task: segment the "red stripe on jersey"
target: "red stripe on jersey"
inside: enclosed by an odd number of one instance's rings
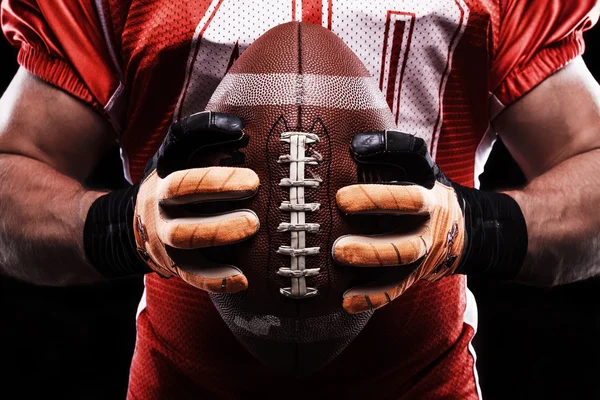
[[[442,118],[442,103],[443,101],[442,88],[447,79],[443,78],[440,82],[438,91],[439,95],[438,108],[438,114],[435,126],[433,132],[429,150],[431,154],[433,154],[434,146],[437,140],[436,133],[439,137],[438,127],[441,122]],[[458,26],[452,37],[448,50],[447,62],[444,71],[444,77],[448,76],[450,65],[450,61],[451,59],[450,54],[460,31],[463,25],[464,21],[464,10],[460,3],[456,0],[454,0],[457,6],[460,10],[460,21]]]
[[[483,135],[489,126],[488,94],[482,92],[480,88],[488,88],[490,47],[485,44],[490,40],[489,25],[490,21],[487,6],[483,5],[477,0],[465,0],[469,11],[468,22],[464,21],[465,29],[453,53],[453,60],[448,78],[444,88],[442,121],[439,128],[439,136],[436,154],[436,162],[449,178],[462,185],[472,187],[474,182],[474,169],[475,153]]]
[[[389,31],[391,19],[390,18],[391,16],[389,11],[388,10],[386,23],[384,33],[384,40],[382,54],[382,61],[380,71],[380,90],[383,90],[383,86],[385,69],[386,55],[387,51]]]
[[[302,22],[311,23],[321,25],[322,23],[323,6],[321,0],[302,0]]]
[[[296,21],[296,0],[292,0],[292,21]]]
[[[415,14],[406,12],[396,11],[388,11],[384,33],[384,39],[380,77],[380,90],[384,90],[383,86],[384,82],[386,58],[390,36],[390,28],[392,24],[392,15],[400,15],[410,17],[410,25],[405,47],[403,51],[403,39],[406,27],[406,21],[400,20],[394,21],[394,30],[391,40],[392,40],[389,69],[387,71],[388,75],[387,86],[385,89],[386,99],[391,110],[394,108],[395,92],[396,86],[398,89],[398,103],[395,118],[398,123],[400,110],[400,96],[402,87],[402,83],[411,43],[414,28],[415,18]],[[400,66],[400,75],[397,81],[396,77]],[[401,66],[400,59],[402,52],[404,53]]]
[[[399,20],[394,22],[394,31],[392,41],[392,45],[390,61],[390,65],[388,71],[388,84],[386,92],[386,99],[391,110],[393,110],[394,97],[396,85],[396,78],[398,67],[405,27],[405,21]],[[400,78],[400,84],[402,81]]]
[[[330,31],[332,28],[332,18],[333,0],[328,0],[328,20],[327,27]]]
[[[239,41],[236,41],[232,52],[228,64],[226,71],[226,73],[229,71],[233,64],[239,57]]]
[[[399,120],[401,92],[404,73],[407,62],[411,44],[414,28],[415,20],[416,18],[414,13],[401,13],[405,15],[410,15],[411,19],[409,31],[408,36],[406,43],[406,49],[404,52],[404,57],[402,63],[401,71],[398,86],[399,84],[398,93],[398,103],[396,115],[396,122],[398,123]]]

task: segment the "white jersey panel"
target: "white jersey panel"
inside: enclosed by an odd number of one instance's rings
[[[203,110],[230,65],[252,42],[269,29],[282,23],[303,19],[303,7],[310,7],[310,15],[321,15],[320,23],[334,32],[355,52],[365,65],[384,94],[400,130],[426,139],[434,159],[442,120],[442,105],[445,86],[450,71],[453,53],[467,24],[469,12],[463,0],[389,0],[370,2],[359,0],[338,1],[334,0],[292,0],[286,1],[214,0],[197,27],[194,36],[186,73],[186,78],[175,114],[175,119]]]

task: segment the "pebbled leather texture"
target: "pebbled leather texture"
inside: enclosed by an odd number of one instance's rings
[[[234,295],[210,295],[224,320],[243,345],[259,359],[269,365],[290,374],[305,375],[325,365],[341,352],[358,334],[370,318],[371,313],[350,316],[342,308],[342,294],[362,279],[354,269],[334,264],[330,252],[334,239],[350,232],[360,232],[360,226],[344,218],[335,205],[335,195],[338,189],[358,182],[357,165],[351,154],[351,142],[354,135],[362,131],[394,129],[393,117],[377,85],[354,53],[334,34],[320,26],[301,23],[288,23],[271,29],[249,47],[230,70],[208,104],[207,110],[235,114],[243,120],[249,141],[242,166],[253,169],[260,177],[261,186],[256,196],[246,202],[245,207],[256,212],[262,225],[256,236],[246,242],[211,251],[214,258],[236,265],[248,277],[248,291]],[[320,179],[320,186],[304,189],[306,203],[319,203],[319,211],[306,212],[306,222],[320,224],[317,233],[306,232],[306,247],[320,247],[319,255],[306,256],[306,268],[320,268],[318,275],[306,277],[306,285],[318,290],[313,298],[291,299],[282,295],[280,289],[290,285],[290,278],[278,274],[279,269],[290,266],[290,256],[278,253],[279,246],[290,245],[290,232],[279,232],[278,225],[290,221],[290,212],[280,209],[281,203],[290,199],[290,188],[280,186],[280,181],[290,175],[290,165],[278,162],[280,156],[290,153],[290,145],[281,141],[281,134],[292,131],[309,132],[318,135],[319,141],[306,146],[306,156],[313,155],[321,160],[315,165],[305,165],[305,178]]]

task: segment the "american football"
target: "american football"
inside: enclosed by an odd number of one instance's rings
[[[293,22],[271,29],[250,46],[232,66],[210,100],[206,110],[237,115],[244,121],[248,144],[241,151],[243,158],[242,166],[253,169],[260,176],[261,186],[257,195],[247,202],[246,207],[256,212],[262,225],[257,235],[246,242],[207,252],[240,268],[248,278],[249,290],[235,294],[213,294],[212,299],[224,320],[243,345],[256,357],[266,364],[286,373],[303,375],[322,367],[342,351],[361,330],[370,318],[370,312],[351,316],[342,309],[342,297],[356,279],[355,272],[333,263],[330,249],[335,238],[348,233],[350,224],[336,208],[335,196],[338,189],[357,182],[357,167],[350,153],[350,145],[353,135],[361,131],[393,129],[393,117],[376,83],[350,48],[332,32],[316,25]]]

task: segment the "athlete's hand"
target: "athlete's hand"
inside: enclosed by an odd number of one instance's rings
[[[333,258],[341,264],[354,267],[390,267],[404,269],[403,273],[383,275],[381,281],[352,288],[344,294],[343,306],[350,314],[382,307],[402,294],[417,281],[423,279],[434,281],[455,273],[469,273],[477,269],[494,268],[501,261],[503,271],[513,275],[522,262],[524,255],[522,235],[525,231],[524,249],[527,243],[523,217],[514,200],[504,194],[483,192],[458,185],[450,181],[431,159],[425,142],[421,138],[395,131],[359,133],[353,138],[352,151],[356,161],[376,171],[384,169],[396,178],[373,184],[358,184],[342,188],[337,193],[336,200],[341,211],[348,214],[371,214],[404,215],[407,224],[401,224],[396,231],[373,236],[346,235],[336,239],[332,249]],[[498,254],[484,254],[496,250],[499,244],[504,248],[504,236],[498,233],[500,229],[484,238],[488,232],[484,222],[501,225],[506,223],[496,208],[517,207],[518,211],[511,209],[509,216],[510,227],[522,245],[506,249],[516,255],[509,260],[497,260]],[[494,218],[486,222],[489,213]],[[399,276],[398,280],[394,280],[393,275]],[[485,263],[480,268],[478,262]]]
[[[223,201],[235,201],[253,196],[259,187],[259,178],[253,171],[245,168],[220,167],[192,168],[188,166],[190,158],[196,153],[216,145],[225,146],[230,142],[233,146],[244,138],[241,119],[231,115],[208,112],[201,112],[172,124],[160,148],[148,164],[141,182],[126,193],[112,192],[97,201],[88,214],[88,222],[104,210],[110,210],[116,206],[104,203],[130,204],[133,209],[131,228],[138,257],[148,268],[164,277],[176,275],[195,287],[212,292],[237,292],[247,288],[248,283],[241,271],[234,266],[218,264],[205,259],[196,251],[184,258],[186,252],[177,250],[189,250],[229,244],[244,240],[255,234],[259,228],[259,222],[255,213],[244,209],[213,215],[190,214],[180,211],[187,205],[206,202]],[[109,261],[93,255],[93,249],[86,248],[88,257],[105,276],[119,276],[118,267],[114,256]],[[124,265],[124,269],[132,269],[131,265]]]

